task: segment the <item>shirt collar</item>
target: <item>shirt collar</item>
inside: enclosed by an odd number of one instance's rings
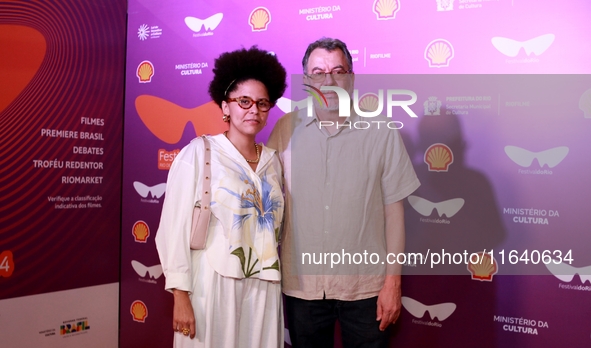
[[[250,167],[244,158],[225,135],[223,133],[221,134],[215,135],[209,138],[219,145],[224,152],[232,158],[235,162],[240,164],[246,168],[250,168]],[[261,143],[257,143],[260,147],[261,151],[260,156],[259,163],[257,167],[257,173],[264,168],[267,163],[272,159],[276,151],[275,149],[268,148]]]

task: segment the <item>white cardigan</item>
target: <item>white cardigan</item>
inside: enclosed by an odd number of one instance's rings
[[[284,204],[281,186],[282,175],[280,162],[274,150],[263,146],[256,173],[249,165],[235,147],[224,135],[208,136],[211,144],[212,193],[211,210],[212,214],[205,251],[209,262],[215,271],[223,276],[235,278],[257,278],[268,281],[279,282],[281,278],[277,248]],[[202,179],[199,175],[196,183],[196,171],[201,170],[203,158],[203,141],[197,138],[181,150],[173,162],[168,176],[166,192],[160,223],[155,239],[156,245],[166,280],[165,288],[170,291],[174,288],[192,292],[191,286],[193,274],[191,260],[191,251],[189,245],[193,208],[200,199]]]

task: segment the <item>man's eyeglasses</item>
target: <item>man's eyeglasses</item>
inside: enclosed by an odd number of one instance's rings
[[[313,81],[318,82],[323,81],[326,77],[326,75],[332,75],[333,79],[339,81],[343,80],[353,71],[349,70],[345,70],[340,68],[337,68],[330,71],[331,72],[326,72],[318,71],[311,74],[304,74]]]
[[[269,100],[265,99],[260,99],[256,101],[251,98],[247,96],[241,96],[234,98],[228,98],[226,102],[237,102],[238,106],[244,109],[249,109],[256,103],[258,110],[265,112],[270,110],[274,106]]]

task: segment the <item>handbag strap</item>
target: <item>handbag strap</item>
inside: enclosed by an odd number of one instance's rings
[[[206,135],[201,135],[204,145],[204,151],[203,176],[202,187],[201,206],[202,214],[205,214],[204,218],[209,222],[209,217],[211,213],[210,209],[211,195],[211,147]]]

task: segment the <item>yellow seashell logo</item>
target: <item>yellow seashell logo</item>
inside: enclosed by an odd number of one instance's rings
[[[137,300],[132,303],[132,304],[130,308],[130,312],[134,321],[144,323],[145,319],[148,315],[148,311],[147,307],[142,301],[138,300]]]
[[[154,68],[153,64],[149,61],[145,60],[147,61],[143,61],[138,65],[137,72],[137,76],[139,80],[140,83],[147,83],[151,82],[151,79],[154,74]]]
[[[444,39],[437,39],[430,42],[427,46],[424,53],[424,57],[428,62],[430,68],[437,68],[448,67],[451,60],[454,56],[454,51],[453,47],[450,42]]]
[[[453,153],[450,148],[446,145],[441,143],[437,143],[430,146],[426,151],[424,156],[424,160],[428,167],[429,171],[443,172],[447,172],[449,168],[449,165],[453,163]]]
[[[262,31],[267,30],[268,26],[271,21],[271,13],[267,8],[263,7],[256,7],[251,13],[249,17],[249,24],[252,28],[252,31]]]
[[[372,93],[367,93],[363,95],[362,95],[360,99],[359,100],[359,108],[366,111],[373,112],[377,110],[379,106],[379,98],[376,94]]]
[[[145,243],[150,233],[148,225],[143,221],[140,220],[135,223],[132,228],[132,233],[136,242]]]
[[[498,268],[497,263],[495,259],[490,257],[492,256],[488,253],[480,252],[476,253],[479,257],[478,262],[474,263],[470,262],[466,265],[469,272],[470,271],[472,280],[487,281],[492,281],[493,276],[498,272]]]
[[[400,0],[375,0],[373,6],[373,11],[376,15],[378,20],[387,20],[394,19],[396,14],[400,9]]]

